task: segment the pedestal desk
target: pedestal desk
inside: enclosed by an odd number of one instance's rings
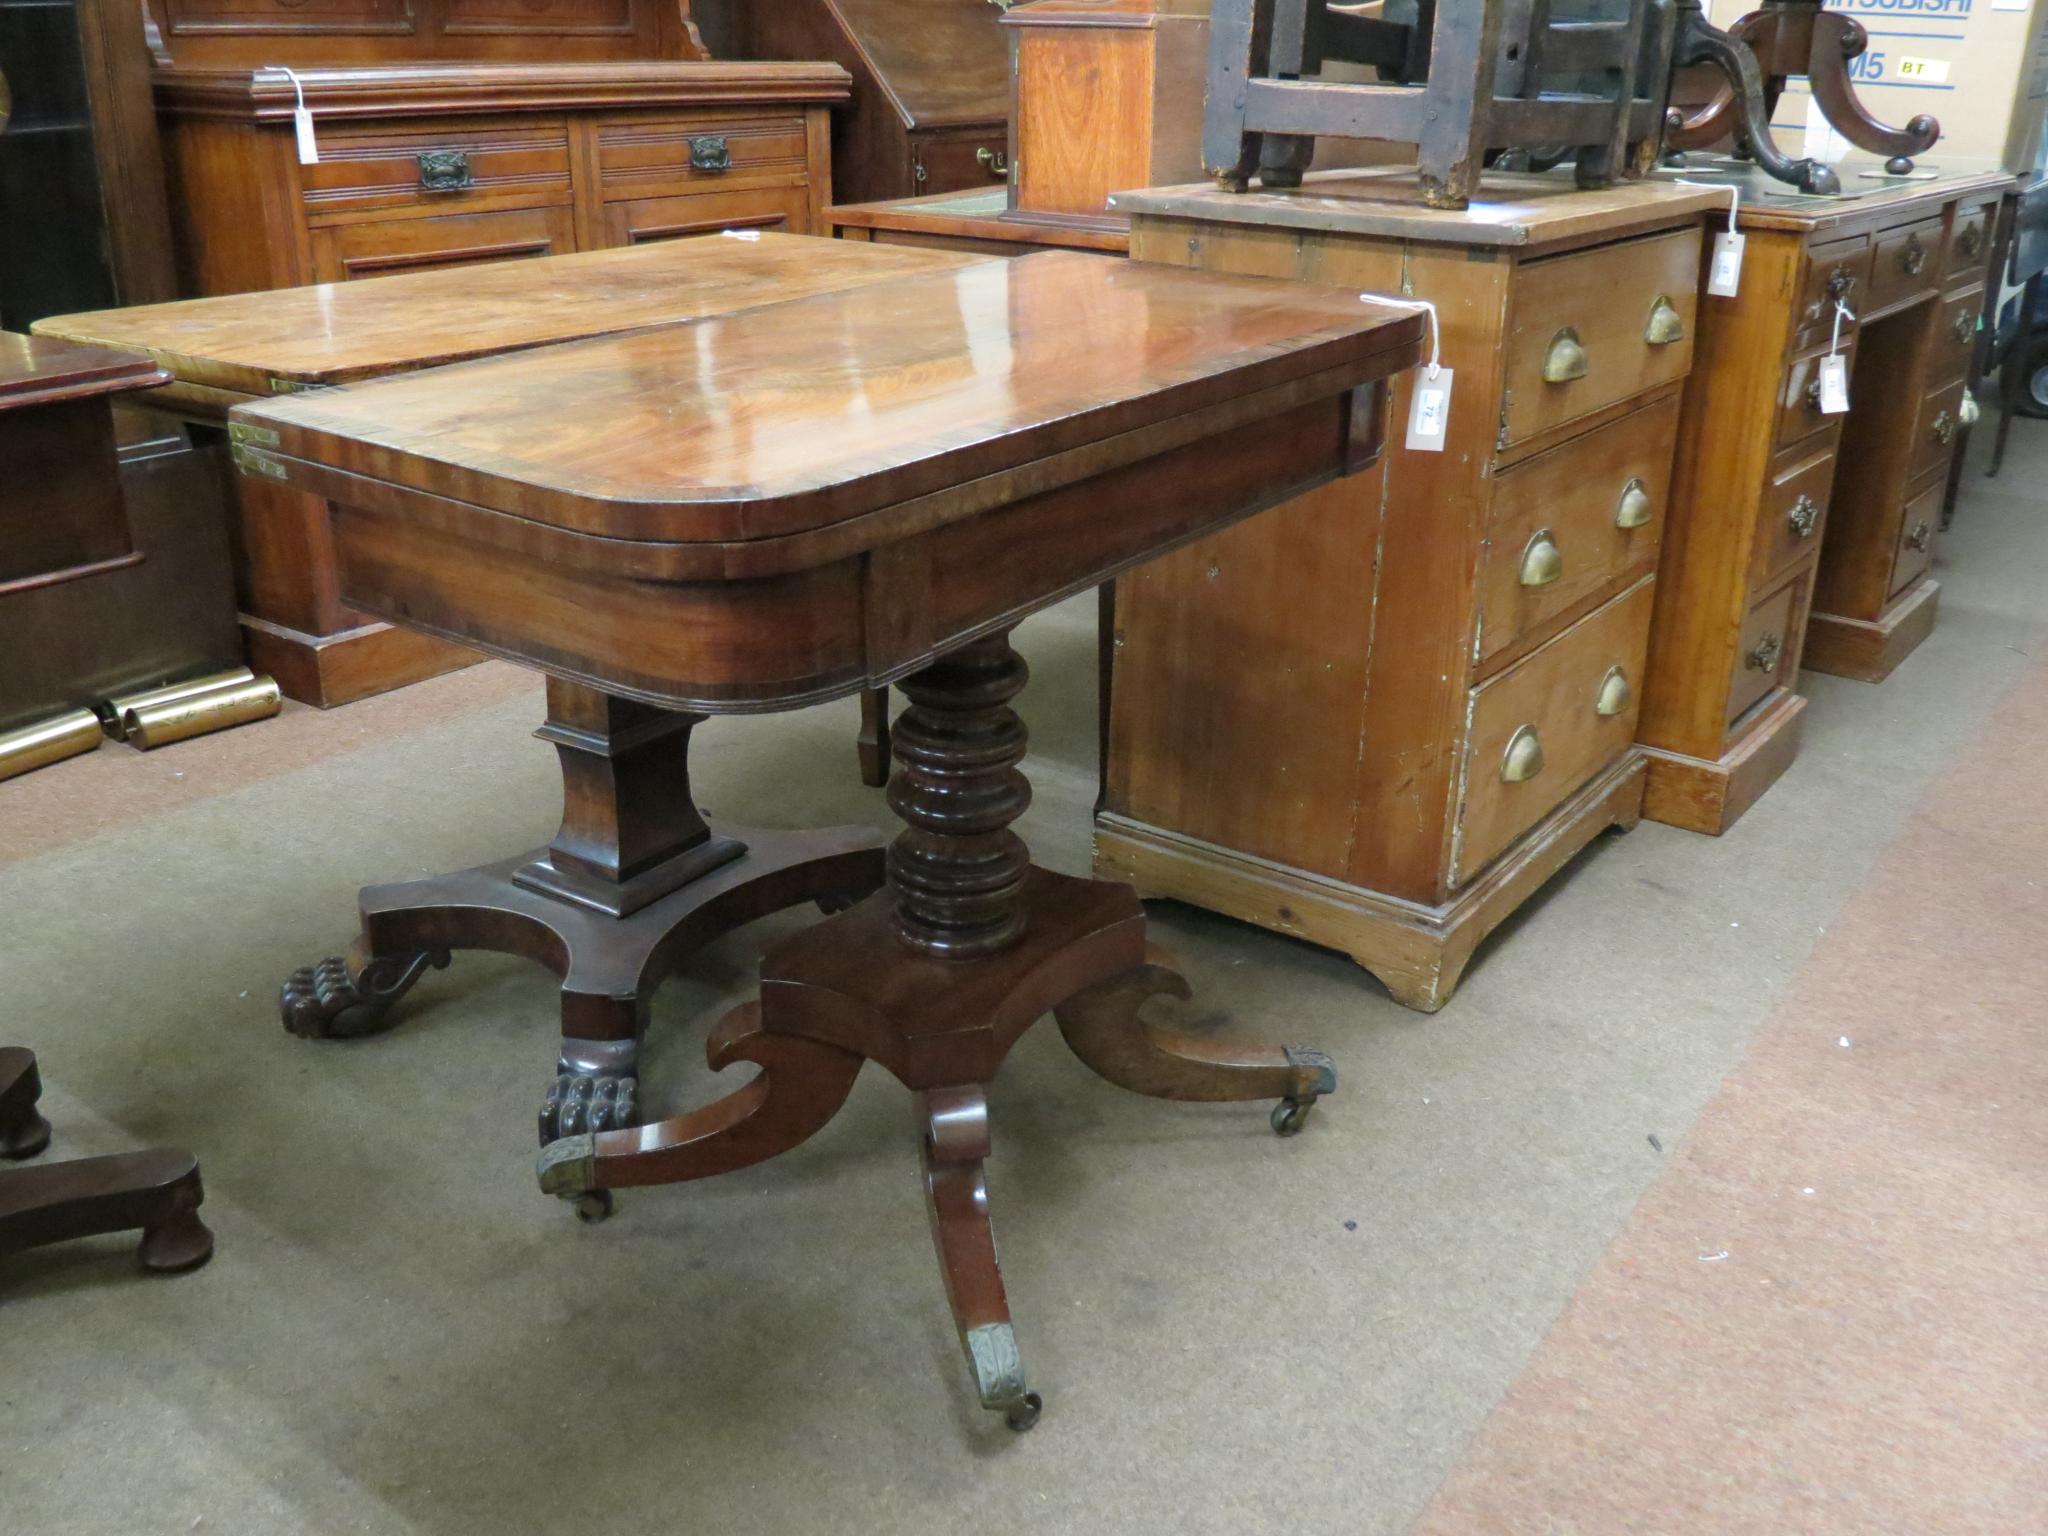
[[[1291,1132],[1336,1078],[1326,1056],[1292,1047],[1227,1048],[1168,1032],[1138,1010],[1186,984],[1145,945],[1143,912],[1130,888],[1037,869],[1009,826],[1027,805],[1024,726],[1009,706],[1026,679],[1006,631],[1029,612],[1315,485],[1359,474],[1379,450],[1388,378],[1420,355],[1421,318],[1342,294],[1052,252],[898,277],[903,253],[838,241],[818,253],[876,265],[873,284],[805,296],[769,261],[726,284],[731,314],[237,408],[232,425],[243,468],[315,495],[327,509],[345,595],[373,613],[537,667],[549,675],[548,739],[563,757],[566,814],[554,842],[534,855],[444,879],[364,892],[364,932],[352,955],[293,978],[284,1005],[304,1025],[375,1028],[401,993],[456,948],[510,949],[565,972],[564,1024],[589,1055],[559,1075],[542,1118],[541,1185],[601,1214],[612,1187],[700,1178],[766,1159],[804,1140],[837,1112],[864,1060],[881,1063],[914,1092],[934,1239],[981,1400],[1020,1429],[1035,1420],[987,1221],[987,1084],[1018,1035],[1048,1010],[1090,1067],[1141,1093],[1192,1099],[1276,1098],[1275,1129]],[[907,826],[884,855],[873,836],[766,834],[707,828],[688,797],[687,736],[701,714],[785,709],[900,680],[911,703],[897,723],[889,804]],[[762,912],[807,899],[846,909],[768,952],[761,993],[711,1030],[710,1065],[750,1062],[759,1074],[707,1109],[639,1126],[631,1069],[649,989],[693,944]]]
[[[1639,737],[1650,753],[1645,815],[1697,831],[1719,834],[1794,760],[1804,702],[1793,690],[1800,667],[1879,682],[1931,631],[1939,587],[1928,570],[1984,294],[1995,207],[2012,180],[2002,173],[1905,180],[1867,175],[1876,164],[1842,166],[1843,197],[1800,196],[1752,170],[1702,158],[1678,174],[1739,187],[1744,256],[1737,295],[1700,297],[1697,370],[1706,386],[1685,395]],[[1822,413],[1816,371],[1835,340],[1836,299],[1844,306],[1838,344],[1848,359],[1849,412]]]
[[[1312,174],[1298,191],[1235,194],[1207,186],[1119,195],[1132,220],[1134,260],[1288,278],[1434,302],[1452,386],[1443,451],[1409,449],[1400,437],[1420,374],[1396,389],[1396,436],[1381,474],[1332,485],[1250,525],[1197,544],[1118,582],[1105,803],[1097,818],[1097,868],[1150,894],[1183,900],[1349,952],[1406,1006],[1433,1011],[1448,999],[1477,942],[1605,827],[1633,825],[1642,804],[1643,761],[1634,739],[1681,391],[1692,361],[1701,216],[1716,194],[1640,183],[1581,193],[1566,176],[1487,176],[1467,211],[1428,209],[1412,170]]]

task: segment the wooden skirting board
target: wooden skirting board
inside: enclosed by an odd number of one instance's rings
[[[1647,765],[1639,749],[1633,749],[1611,768],[1591,781],[1491,865],[1475,883],[1442,907],[1412,903],[1170,832],[1106,811],[1096,816],[1095,865],[1097,876],[1131,881],[1142,897],[1177,899],[1346,953],[1383,983],[1396,1001],[1418,1011],[1435,1012],[1447,1003],[1480,941],[1602,831],[1633,828],[1642,815]]]
[[[443,640],[374,620],[337,634],[313,635],[244,614],[241,623],[250,664],[257,672],[271,674],[286,697],[321,708],[331,708],[482,661],[482,654]]]
[[[1875,683],[1883,680],[1930,635],[1937,613],[1939,583],[1928,577],[1888,608],[1881,619],[1868,621],[1816,611],[1809,618],[1802,664],[1806,669]]]
[[[1807,700],[1786,691],[1763,708],[1741,740],[1717,761],[1645,747],[1649,767],[1642,816],[1653,821],[1715,836],[1725,832],[1788,769],[1797,754]]]

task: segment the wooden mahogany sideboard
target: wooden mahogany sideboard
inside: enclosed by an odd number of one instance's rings
[[[1695,387],[1685,394],[1639,735],[1650,756],[1645,816],[1705,833],[1723,832],[1787,769],[1796,754],[1805,700],[1793,691],[1800,667],[1879,681],[1932,629],[1938,586],[1928,571],[1967,376],[1976,343],[1997,204],[2011,180],[2002,173],[1899,182],[1862,178],[1854,161],[1842,166],[1846,197],[1801,196],[1757,174],[1698,156],[1680,175],[1739,185],[1744,258],[1736,295],[1700,297]],[[1817,369],[1835,339],[1836,299],[1844,305],[1838,343],[1848,362],[1849,412],[1821,413]],[[1709,217],[1708,239],[1727,226]]]
[[[727,229],[820,232],[830,193],[826,112],[848,94],[848,78],[836,65],[642,62],[547,65],[441,64],[300,71],[300,82],[317,127],[319,163],[299,164],[293,128],[294,86],[280,74],[161,68],[157,88],[186,287],[199,294],[231,294],[635,245]],[[364,618],[338,598],[320,508],[295,491],[244,481],[237,490],[238,584],[252,664],[275,675],[290,696],[322,707],[340,704],[475,660],[474,654]],[[445,289],[451,315],[472,313],[461,277]],[[616,328],[597,310],[580,322],[584,333]]]
[[[1348,952],[1407,1006],[1433,1011],[1447,1001],[1478,940],[1603,829],[1637,820],[1645,771],[1634,734],[1682,388],[1691,364],[1702,214],[1716,194],[1644,182],[1581,193],[1564,177],[1489,175],[1465,212],[1428,210],[1411,170],[1312,174],[1299,191],[1237,194],[1200,186],[1120,196],[1132,216],[1133,259],[1289,278],[1434,302],[1452,391],[1443,451],[1402,446],[1418,371],[1396,389],[1393,439],[1380,474],[1339,483],[1119,579],[1104,804],[1096,820],[1096,867],[1153,895],[1177,898]]]
[[[851,105],[835,115],[832,169],[834,187],[840,200],[856,202],[1001,186],[1007,177],[1009,62],[996,8],[986,0],[742,0],[734,17],[743,56],[755,59],[832,60],[851,72],[854,84]]]

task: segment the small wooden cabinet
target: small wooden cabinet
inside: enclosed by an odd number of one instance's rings
[[[1407,1006],[1433,1011],[1448,1000],[1478,940],[1605,827],[1633,825],[1641,809],[1644,764],[1635,737],[1682,386],[1693,362],[1700,218],[1714,194],[1644,182],[1588,193],[1557,177],[1489,176],[1466,212],[1425,209],[1411,171],[1316,173],[1297,191],[1234,195],[1206,187],[1130,194],[1133,258],[1312,282],[1433,302],[1452,389],[1443,451],[1403,446],[1420,370],[1396,386],[1383,464],[1141,568],[1116,583],[1104,803],[1096,822],[1096,866],[1154,896],[1170,896],[1349,952]]]
[[[837,200],[852,203],[1003,186],[1008,176],[1009,58],[997,8],[984,0],[749,0],[734,17],[745,58],[834,61],[854,78],[852,104],[836,117],[831,174]]]
[[[1697,386],[1686,393],[1639,734],[1650,758],[1645,816],[1714,835],[1729,827],[1794,760],[1805,701],[1794,692],[1800,666],[1878,681],[1932,628],[1938,585],[1927,575],[1942,492],[1984,295],[1991,215],[2008,177],[1951,176],[1828,199],[1793,196],[1756,175],[1742,175],[1738,221],[1746,243],[1737,294],[1699,297]],[[1836,347],[1846,359],[1851,409],[1844,415],[1820,411],[1820,363]],[[1731,173],[1700,165],[1684,174],[1726,180]],[[1850,166],[1844,183],[1863,187]]]

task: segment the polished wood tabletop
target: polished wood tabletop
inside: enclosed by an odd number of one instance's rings
[[[0,331],[0,410],[141,388],[164,380],[163,374],[149,358],[126,352],[74,344],[60,340]]]
[[[900,275],[954,270],[988,258],[892,246],[879,258],[802,236],[735,230],[719,236],[387,277],[48,317],[34,326],[39,335],[142,351],[157,360],[184,385],[261,397],[292,389],[327,386],[567,340],[695,319],[750,302],[754,284],[771,300],[823,292]]]

